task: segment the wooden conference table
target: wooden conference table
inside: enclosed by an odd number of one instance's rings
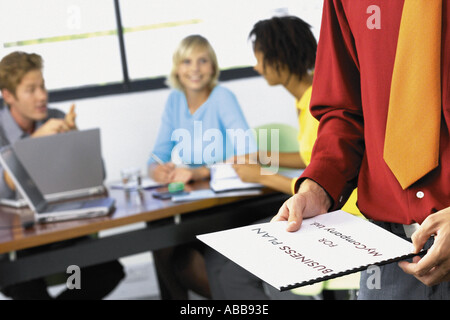
[[[160,200],[152,197],[153,190],[144,190],[140,193],[114,189],[108,189],[109,196],[116,199],[116,208],[110,215],[102,217],[36,225],[26,229],[21,226],[21,215],[31,214],[29,208],[19,209],[0,206],[0,288],[16,283],[61,272],[65,273],[68,266],[75,265],[82,267],[113,260],[133,254],[160,249],[193,241],[196,235],[249,224],[262,218],[273,216],[289,196],[264,189],[261,195],[240,197],[220,197],[180,203],[175,203],[170,200]],[[113,228],[126,226],[144,222],[146,226],[104,236],[91,236],[100,232]],[[208,181],[201,181],[188,186],[194,190],[209,188]]]

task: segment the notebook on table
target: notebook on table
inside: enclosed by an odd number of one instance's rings
[[[232,164],[224,163],[217,164],[211,165],[210,170],[210,177],[211,175],[210,184],[210,188],[215,192],[224,192],[242,190],[255,189],[264,187],[260,184],[256,183],[243,182],[239,177],[234,169],[233,170]]]
[[[73,131],[43,137],[22,139],[13,144],[12,147],[19,160],[25,168],[47,201],[56,201],[92,195],[101,194],[105,191],[104,182],[104,167],[101,153],[100,130],[96,129]],[[16,199],[0,199],[0,204],[16,207],[22,207],[27,205],[24,198]]]
[[[52,222],[75,219],[96,217],[108,214],[114,207],[114,199],[106,197],[91,199],[65,202],[61,203],[49,204],[15,153],[11,146],[7,146],[0,149],[0,161],[3,167],[10,176],[18,190],[25,200],[27,204],[33,212],[35,222]]]

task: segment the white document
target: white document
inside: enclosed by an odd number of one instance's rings
[[[252,225],[198,236],[200,240],[261,279],[281,291],[329,279],[365,269],[371,265],[386,263],[410,257],[413,249],[411,243],[362,218],[354,216],[343,211],[336,211],[304,220],[299,231],[295,232],[286,232],[287,222],[275,222]]]
[[[210,167],[210,175],[211,177],[210,182],[210,186],[213,191],[218,192],[246,189],[257,188],[261,188],[263,185],[256,183],[251,183],[243,182],[239,177],[233,168],[231,164],[221,163],[219,164],[215,164]]]
[[[226,192],[216,193],[210,189],[206,189],[202,190],[198,190],[192,191],[187,194],[179,195],[175,195],[170,199],[174,202],[180,202],[193,201],[212,198],[234,197],[237,196],[252,196],[262,194],[261,190],[252,190],[230,191]]]
[[[159,183],[148,177],[143,177],[141,183],[141,188],[146,189],[148,189],[160,187],[164,186],[166,184]],[[138,184],[134,181],[128,183],[124,185],[122,182],[118,182],[111,184],[111,188],[116,189],[132,190],[136,189],[137,185]]]

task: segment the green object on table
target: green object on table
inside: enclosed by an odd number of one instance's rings
[[[174,193],[179,192],[184,190],[184,183],[182,182],[173,182],[168,184],[168,190],[170,193]]]

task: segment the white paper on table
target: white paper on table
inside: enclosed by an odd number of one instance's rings
[[[232,166],[233,164],[221,163],[217,164],[211,165],[210,169],[210,173],[211,177],[210,184],[211,189],[216,192],[222,192],[226,191],[247,189],[256,188],[261,188],[263,185],[256,183],[243,182],[239,177]]]
[[[165,184],[160,183],[148,177],[143,177],[141,183],[141,188],[144,189],[148,189],[160,187],[164,186]],[[118,182],[111,184],[111,188],[115,189],[119,189],[130,190],[136,189],[137,185],[136,181],[133,181],[126,184],[121,183],[123,182]]]
[[[232,191],[217,193],[210,189],[206,189],[202,190],[198,190],[192,191],[187,194],[179,195],[175,195],[170,199],[174,202],[180,202],[193,201],[212,198],[237,197],[235,196],[253,196],[262,194],[261,190],[250,190]]]
[[[202,241],[242,267],[277,289],[282,291],[325,280],[366,269],[371,265],[388,263],[410,257],[413,249],[411,243],[362,218],[354,216],[343,211],[336,211],[303,220],[300,230],[296,232],[286,232],[287,222],[273,222],[253,225],[196,236]]]

